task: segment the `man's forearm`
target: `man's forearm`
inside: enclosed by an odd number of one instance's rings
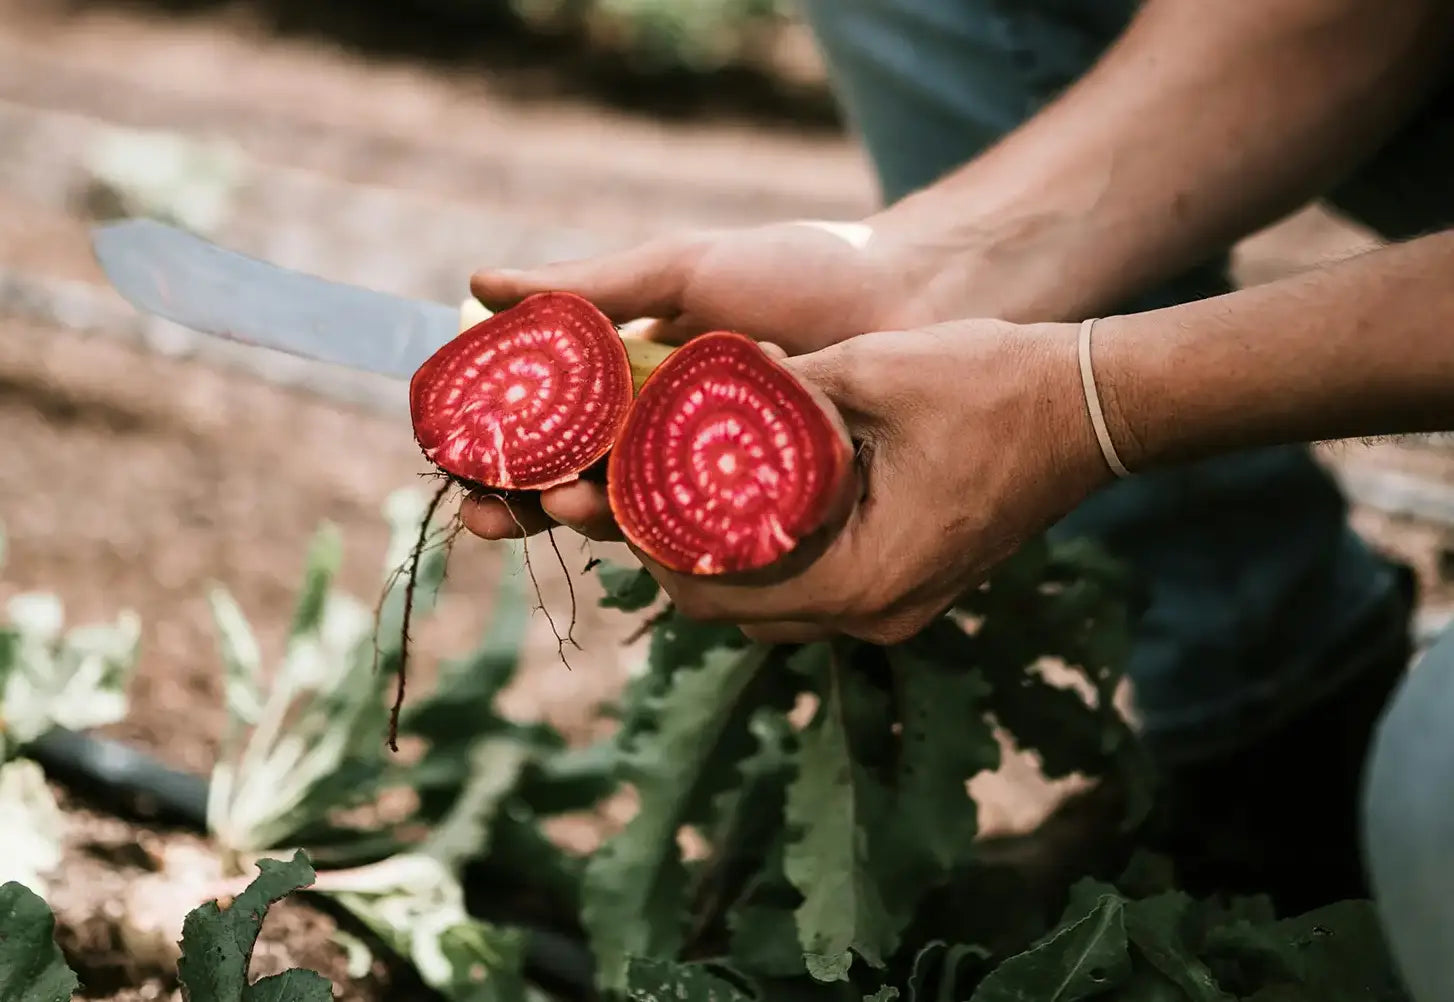
[[[1093,364],[1113,441],[1130,469],[1137,470],[1247,447],[1423,431],[1454,430],[1454,235],[1451,231],[1383,249],[1305,275],[1172,308],[1101,320],[1093,330]]]
[[[940,281],[969,283],[981,310],[1020,321],[1071,320],[1109,309],[1317,196],[1391,135],[1441,77],[1454,40],[1454,5],[1444,0],[1268,0],[1216,4],[1200,0],[1149,0],[1126,33],[1091,72],[1035,118],[956,174],[886,210],[874,222],[919,245],[920,258],[958,261]]]

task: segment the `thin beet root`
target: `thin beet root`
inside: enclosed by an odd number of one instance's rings
[[[669,570],[694,575],[789,575],[809,547],[809,540],[826,538],[844,519],[855,501],[853,448],[845,426],[830,402],[772,359],[751,339],[734,333],[714,332],[691,340],[663,362],[642,387],[609,460],[607,488],[612,511],[624,535],[641,551]]]
[[[469,485],[502,490],[541,490],[576,480],[611,450],[631,405],[634,379],[626,345],[610,320],[586,300],[567,292],[540,293],[467,329],[436,352],[414,373],[409,390],[414,434],[426,458],[443,472]]]
[[[408,579],[405,589],[404,607],[401,622],[400,657],[396,675],[396,688],[394,701],[391,707],[388,732],[388,746],[394,753],[398,751],[399,720],[405,697],[410,627],[416,591],[419,568],[435,513],[452,485],[447,479],[438,489],[431,499],[424,515],[416,541],[408,561]],[[452,535],[445,543],[447,547],[452,541]]]

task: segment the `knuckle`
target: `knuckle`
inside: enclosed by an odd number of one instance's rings
[[[837,394],[852,398],[856,397],[871,378],[875,370],[872,350],[854,339],[848,339],[826,349],[819,357],[823,370],[821,377]]]

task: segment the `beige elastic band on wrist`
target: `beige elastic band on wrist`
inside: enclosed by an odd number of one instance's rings
[[[1107,465],[1118,478],[1130,477],[1130,473],[1119,458],[1109,433],[1096,386],[1091,361],[1091,341],[1092,329],[1099,318],[1089,318],[1082,323],[1079,330],[1079,361],[1084,394],[1092,425]]]

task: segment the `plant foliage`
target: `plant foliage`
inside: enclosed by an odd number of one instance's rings
[[[63,1002],[70,999],[79,986],[76,976],[68,967],[54,939],[55,918],[43,900],[33,891],[14,881],[0,885],[0,1000],[7,1002]]]
[[[1021,916],[980,852],[978,812],[967,783],[999,765],[1003,743],[1034,752],[1047,776],[1109,776],[1128,794],[1128,825],[1146,812],[1148,783],[1139,744],[1114,704],[1131,635],[1127,583],[1117,567],[1088,545],[1031,543],[955,609],[909,642],[885,648],[845,640],[794,647],[758,645],[734,628],[691,622],[662,601],[654,580],[638,568],[597,563],[604,606],[647,621],[649,650],[612,711],[620,726],[607,744],[572,749],[552,728],[511,721],[496,704],[517,669],[529,609],[519,567],[501,577],[489,629],[475,649],[443,666],[434,689],[409,704],[401,722],[418,755],[386,755],[386,691],[398,662],[403,584],[387,576],[379,617],[334,586],[341,544],[326,526],[310,548],[285,654],[269,680],[245,615],[221,589],[212,594],[231,720],[208,803],[213,836],[238,861],[255,860],[262,872],[228,908],[212,903],[186,918],[180,974],[189,1001],[324,1000],[331,992],[324,978],[299,970],[249,983],[251,951],[270,903],[305,887],[342,905],[383,948],[413,965],[438,996],[455,1002],[521,1002],[542,997],[526,976],[527,928],[498,914],[521,891],[560,927],[580,926],[591,945],[601,997],[649,1002],[1079,1002],[1399,1002],[1404,999],[1370,905],[1354,902],[1279,920],[1266,900],[1194,901],[1141,865],[1112,885],[1087,878],[1069,889],[1062,913]],[[106,720],[135,642],[124,630],[106,643],[78,644],[60,632],[58,608],[36,600],[0,632],[0,683],[28,664],[22,728],[38,734],[58,720]],[[0,887],[0,1001],[65,998],[75,982],[53,945],[53,917],[33,891],[15,882]],[[15,760],[0,773],[11,818],[9,853],[35,885],[54,862],[53,806],[38,772]],[[568,854],[544,835],[543,820],[598,807],[625,787],[636,796],[635,815],[587,857]],[[400,564],[421,526],[423,499],[400,493],[385,510],[394,530],[386,568]],[[443,551],[430,548],[415,583],[421,616],[434,608],[444,579]],[[412,793],[413,808],[388,823],[347,821],[398,789]],[[93,709],[72,717],[53,694],[70,692]],[[290,863],[256,858],[263,852],[293,852]],[[494,917],[475,911],[484,886]]]
[[[63,605],[55,594],[28,591],[11,597],[0,625],[0,819],[0,883],[14,882],[43,895],[47,878],[60,864],[66,822],[38,764],[22,756],[26,745],[58,727],[82,730],[120,721],[127,708],[127,690],[136,668],[141,625],[134,612],[123,612],[113,624],[92,624],[66,629]],[[0,530],[0,568],[5,557],[5,536]]]
[[[213,900],[188,913],[183,925],[178,976],[185,1002],[328,1002],[333,996],[332,985],[316,972],[293,969],[252,982],[248,978],[253,951],[269,908],[276,902],[313,882],[316,873],[301,851],[288,861],[265,859],[258,861],[259,875],[226,907]],[[17,882],[0,885],[0,1002],[65,1002],[82,986],[54,940],[55,917],[43,899]]]
[[[631,993],[633,964],[715,957],[744,978],[873,989],[922,944],[908,936],[928,893],[946,884],[974,860],[978,815],[966,783],[1001,760],[996,724],[1008,724],[1017,744],[1037,751],[1051,774],[1119,772],[1130,787],[1141,781],[1136,742],[1113,703],[1128,627],[1122,580],[1115,568],[1084,547],[1053,549],[1043,543],[1027,547],[954,618],[946,618],[909,642],[885,649],[846,641],[782,649],[750,643],[736,631],[693,624],[669,611],[657,623],[646,669],[625,696],[619,741],[621,778],[635,788],[641,804],[633,821],[587,863],[583,915],[599,964],[602,990]],[[600,569],[609,605],[640,609],[653,597],[641,578],[608,564]],[[1049,658],[1078,670],[1091,697],[1051,684],[1036,670]],[[678,838],[686,828],[707,842],[706,858],[685,859]],[[789,711],[808,704],[813,709],[805,726],[790,724]]]
[[[54,593],[28,592],[13,596],[7,604],[5,620],[0,623],[0,762],[17,754],[23,746],[58,726],[80,731],[120,721],[126,710],[126,691],[135,672],[140,638],[140,621],[132,611],[122,612],[113,624],[92,624],[66,629],[63,604]],[[4,538],[0,531],[0,565],[4,565]]]

